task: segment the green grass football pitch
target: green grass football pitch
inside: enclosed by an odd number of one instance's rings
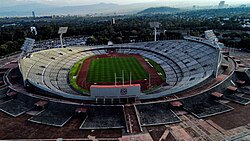
[[[117,76],[118,77],[122,77],[122,71],[124,71],[124,77],[125,81],[129,81],[130,77],[130,71],[132,75],[132,80],[141,80],[148,79],[148,74],[137,60],[135,57],[117,57],[115,58],[96,58],[91,60],[87,76],[87,82],[114,82],[115,80],[115,72]],[[122,79],[117,79],[117,82],[122,82]]]

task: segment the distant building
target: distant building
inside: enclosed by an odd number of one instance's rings
[[[225,1],[220,1],[220,2],[218,6],[220,8],[224,8],[225,6]]]
[[[31,27],[30,30],[31,28],[31,32],[33,35],[37,35],[37,32],[36,27]]]
[[[247,24],[243,24],[242,27],[246,28],[250,28],[250,23],[245,23]]]
[[[116,21],[115,22],[115,18],[112,18],[111,24],[114,25]]]
[[[231,19],[227,17],[225,17],[221,19],[224,21],[229,21]]]
[[[228,21],[231,19],[229,18],[223,18],[223,20]]]
[[[35,17],[35,13],[36,12],[32,11],[32,15],[34,19],[36,16]]]

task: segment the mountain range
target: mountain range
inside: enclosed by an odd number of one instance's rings
[[[21,5],[16,5],[5,7],[0,7],[0,16],[3,17],[24,16],[32,16],[32,11],[35,11],[36,16],[53,15],[68,15],[68,14],[73,15],[77,15],[98,14],[115,14],[113,13],[120,14],[129,14],[136,13],[150,7],[156,7],[161,6],[161,3],[140,3],[124,5],[120,5],[112,3],[101,3],[89,5],[69,6],[61,6],[49,5],[37,3],[29,3],[31,2]]]
[[[68,6],[54,5],[49,5],[50,3],[49,2],[45,4],[43,3],[38,3],[38,1],[32,0],[0,0],[0,17],[10,17],[17,16],[15,17],[26,16],[32,16],[32,11],[34,11],[37,16],[60,15],[81,15],[83,16],[88,14],[93,15],[91,14],[103,15],[126,14],[134,14],[139,13],[142,11],[142,13],[153,12],[170,12],[178,11],[179,9],[167,7],[165,6],[167,5],[171,5],[171,3],[169,3],[163,2],[159,0],[154,2],[140,3],[129,4],[123,5],[111,3],[102,3],[87,5]],[[187,4],[183,1],[180,5],[176,6],[177,5],[173,5],[170,7],[176,7],[180,8],[182,6],[188,7],[192,7],[194,5]],[[155,10],[155,7],[164,7],[166,8],[156,8]],[[174,3],[177,4],[179,3]]]

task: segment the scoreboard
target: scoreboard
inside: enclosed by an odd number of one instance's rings
[[[111,98],[109,99],[116,98],[135,98],[140,96],[141,92],[141,88],[140,84],[133,84],[131,85],[92,85],[90,88],[90,93],[92,98]]]

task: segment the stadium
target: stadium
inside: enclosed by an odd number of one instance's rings
[[[222,116],[227,117],[240,109],[244,109],[250,102],[249,95],[250,73],[245,64],[235,56],[230,55],[230,51],[213,41],[203,38],[187,36],[179,40],[167,40],[163,41],[91,46],[69,46],[62,48],[40,49],[37,44],[30,46],[35,40],[27,39],[23,46],[20,57],[16,56],[5,61],[6,64],[1,67],[0,108],[2,112],[0,116],[5,118],[5,123],[12,121],[29,128],[20,133],[17,138],[46,138],[46,134],[38,131],[30,135],[28,130],[43,129],[58,133],[51,138],[86,138],[91,139],[91,137],[112,140],[125,139],[130,140],[129,136],[143,140],[158,140],[165,135],[165,139],[181,140],[185,137],[210,140],[221,140],[238,136],[238,130],[244,135],[248,133],[247,127],[241,128],[233,132],[229,130],[242,126],[231,117],[224,121],[229,123],[224,125],[220,122]],[[183,131],[178,128],[182,123],[191,129]],[[246,113],[240,116],[246,123],[250,120]],[[200,130],[191,124],[196,121],[205,131]],[[15,133],[0,133],[4,137],[8,138]],[[215,136],[211,133],[207,133],[210,128],[214,132]],[[4,127],[15,128],[4,124]]]
[[[93,91],[87,92],[90,88],[97,89],[99,85],[104,86],[109,85],[109,91],[99,95],[101,99],[112,100],[121,98],[116,93],[112,94],[111,89],[113,84],[115,89],[119,87],[128,87],[126,97],[132,95],[131,98],[148,99],[158,98],[172,94],[177,93],[195,86],[211,77],[216,77],[218,72],[217,67],[222,59],[219,53],[219,49],[215,46],[208,45],[186,40],[153,43],[155,42],[135,44],[106,46],[82,47],[72,47],[47,50],[36,52],[20,60],[20,66],[23,76],[25,85],[30,85],[47,92],[67,98],[94,101],[99,99]],[[132,84],[140,84],[140,88],[137,88],[138,91],[132,90]],[[78,93],[71,89],[78,89]],[[142,92],[147,90],[147,93]]]

